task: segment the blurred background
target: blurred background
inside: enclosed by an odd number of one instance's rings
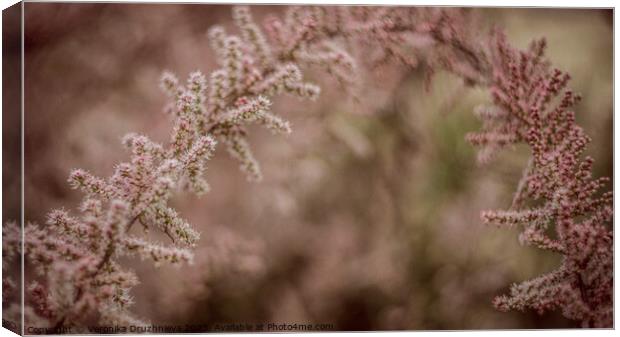
[[[336,330],[543,328],[578,327],[557,313],[544,314],[496,311],[491,304],[493,297],[506,292],[511,283],[523,281],[555,268],[559,256],[518,244],[517,231],[484,226],[478,217],[481,210],[507,207],[529,154],[524,147],[504,152],[495,162],[481,168],[475,161],[475,149],[463,140],[465,134],[480,127],[471,110],[489,99],[484,91],[465,88],[457,78],[440,72],[426,91],[422,72],[387,69],[364,80],[368,98],[357,103],[343,97],[342,90],[323,74],[309,72],[306,77],[323,85],[323,96],[313,104],[286,97],[277,100],[273,110],[291,120],[294,133],[287,137],[273,136],[258,127],[252,130],[251,143],[265,175],[263,183],[248,183],[235,162],[220,148],[206,174],[213,191],[201,198],[185,195],[174,197],[173,206],[202,233],[194,265],[177,269],[126,260],[142,281],[132,292],[136,300],[135,314],[155,324],[266,323],[331,323]],[[167,100],[157,86],[162,70],[171,70],[184,80],[193,69],[208,73],[216,67],[205,33],[212,24],[222,24],[231,29],[230,6],[218,5],[122,4],[25,4],[25,82],[26,220],[42,223],[50,208],[74,209],[82,195],[69,189],[66,180],[70,168],[83,168],[103,177],[112,174],[114,164],[129,158],[119,140],[127,132],[141,132],[158,141],[165,142],[172,124],[162,110]],[[577,109],[579,122],[594,139],[587,152],[595,158],[595,175],[612,176],[613,11],[609,10],[521,9],[471,9],[479,12],[482,27],[504,26],[511,43],[524,48],[531,39],[546,36],[553,65],[572,74],[572,87],[585,98]],[[252,6],[253,13],[260,19],[267,13],[282,13],[284,6]]]

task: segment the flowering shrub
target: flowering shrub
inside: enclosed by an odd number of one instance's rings
[[[520,52],[509,47],[504,36],[497,33],[493,58],[494,79],[490,87],[494,106],[480,110],[480,116],[485,124],[483,131],[469,137],[470,141],[483,147],[482,159],[486,159],[494,150],[513,143],[524,142],[531,148],[532,156],[520,182],[510,210],[482,212],[484,222],[507,226],[522,225],[523,230],[519,237],[520,242],[563,255],[562,264],[553,272],[512,287],[509,296],[496,297],[494,304],[500,310],[533,308],[539,312],[560,308],[565,317],[582,322],[584,327],[608,327],[612,325],[613,252],[612,247],[613,235],[609,228],[613,214],[612,192],[598,193],[609,179],[605,177],[594,179],[592,175],[593,158],[579,159],[590,139],[575,122],[575,113],[570,110],[581,98],[566,87],[569,75],[551,67],[542,59],[546,40],[535,41],[527,51]]]
[[[247,140],[250,125],[261,125],[275,134],[291,134],[291,124],[271,111],[272,101],[282,93],[313,101],[321,93],[318,85],[304,81],[302,69],[319,66],[354,94],[361,71],[394,61],[410,68],[425,63],[429,76],[438,70],[446,70],[462,78],[466,85],[486,88],[491,93],[492,105],[475,111],[483,122],[482,130],[467,137],[472,144],[480,147],[479,162],[486,163],[501,149],[522,142],[530,147],[532,155],[509,211],[484,211],[481,218],[488,223],[523,226],[520,242],[562,254],[564,260],[556,271],[512,287],[510,295],[497,297],[493,303],[500,310],[531,308],[540,312],[559,308],[566,317],[580,321],[584,326],[609,327],[612,321],[612,234],[608,226],[613,214],[611,193],[598,193],[608,178],[592,179],[592,158],[580,158],[589,139],[576,123],[572,109],[580,97],[567,89],[568,75],[552,68],[544,56],[545,40],[534,41],[528,50],[520,51],[509,46],[503,33],[495,30],[488,41],[479,42],[466,12],[446,9],[363,7],[289,7],[283,18],[268,16],[262,28],[254,21],[248,7],[234,7],[233,20],[241,34],[233,36],[218,26],[209,29],[208,36],[220,67],[207,75],[198,71],[191,73],[183,85],[172,72],[163,73],[161,87],[171,100],[166,109],[174,121],[170,141],[160,145],[144,135],[127,134],[122,141],[131,154],[128,162],[118,164],[109,178],[97,177],[82,169],[71,171],[69,185],[85,194],[76,216],[63,209],[50,211],[45,226],[30,223],[24,227],[24,255],[40,276],[27,287],[27,320],[42,326],[78,326],[88,319],[97,319],[101,324],[136,325],[144,324],[130,314],[130,289],[139,282],[133,272],[122,268],[118,258],[135,254],[156,264],[191,264],[200,234],[167,203],[177,188],[201,195],[210,191],[204,172],[218,144],[223,144],[249,180],[258,182],[263,176]],[[19,232],[13,223],[4,226],[3,257],[8,258],[17,254]],[[160,231],[169,238],[170,243],[150,242],[143,234],[150,230]],[[355,55],[371,49],[359,65]],[[2,287],[15,287],[8,278]]]

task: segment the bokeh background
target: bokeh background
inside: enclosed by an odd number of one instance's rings
[[[138,273],[142,283],[133,290],[136,315],[157,324],[264,323],[326,323],[338,330],[541,328],[577,327],[557,313],[497,312],[491,305],[492,298],[507,291],[509,285],[554,269],[559,256],[519,245],[516,230],[483,226],[478,216],[481,210],[507,207],[529,153],[521,146],[503,153],[495,162],[481,168],[475,161],[475,149],[464,141],[464,135],[480,127],[471,110],[488,99],[486,92],[464,87],[457,78],[440,72],[426,90],[422,70],[385,69],[364,79],[365,97],[359,103],[343,97],[343,91],[329,77],[310,71],[306,77],[323,85],[323,96],[313,104],[285,97],[277,101],[273,110],[291,120],[294,133],[287,137],[273,136],[259,128],[252,129],[252,144],[265,176],[263,183],[248,183],[222,148],[210,163],[207,176],[213,191],[201,198],[179,194],[172,203],[202,234],[194,266],[177,268],[159,267],[131,259],[125,262]],[[213,23],[231,28],[230,6],[219,5],[25,3],[25,86],[26,220],[42,223],[50,208],[74,208],[82,197],[65,183],[70,169],[80,167],[102,176],[112,174],[114,164],[127,159],[119,138],[129,131],[139,132],[161,142],[167,141],[170,119],[162,112],[166,99],[157,86],[162,70],[171,70],[184,79],[193,69],[208,73],[216,67],[205,33]],[[470,9],[478,13],[483,30],[497,24],[505,29],[511,43],[524,48],[531,39],[546,36],[553,65],[572,74],[572,87],[585,98],[577,109],[579,122],[594,139],[587,152],[595,158],[595,175],[612,176],[613,11],[607,10],[527,9]],[[284,6],[252,6],[256,17],[284,11]]]

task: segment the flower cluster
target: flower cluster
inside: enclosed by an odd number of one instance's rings
[[[191,262],[192,255],[189,249],[200,236],[166,204],[172,190],[185,178],[202,175],[203,167],[196,169],[196,162],[202,163],[214,149],[215,143],[211,137],[194,138],[187,149],[180,154],[176,154],[173,149],[175,144],[171,144],[169,151],[164,151],[162,146],[154,143],[144,136],[128,135],[124,142],[132,151],[131,161],[117,165],[114,174],[108,179],[96,177],[83,170],[77,169],[71,172],[69,182],[72,187],[82,189],[86,195],[79,209],[79,216],[73,216],[64,210],[54,210],[49,213],[45,228],[31,223],[24,228],[25,252],[28,261],[45,279],[46,291],[41,290],[39,284],[29,287],[37,291],[31,296],[39,319],[42,314],[58,326],[74,324],[93,312],[100,312],[102,323],[119,324],[137,322],[126,309],[134,302],[129,295],[129,289],[137,284],[137,277],[130,271],[126,271],[116,262],[119,257],[136,253],[157,263],[164,261],[171,263]],[[135,222],[140,222],[145,228],[156,227],[169,236],[173,244],[166,245],[144,240],[129,233]]]
[[[539,312],[560,308],[565,317],[579,321],[586,327],[610,327],[613,319],[613,259],[611,223],[613,212],[612,192],[601,192],[602,187],[610,180],[606,177],[595,179],[592,175],[593,158],[580,158],[590,139],[575,122],[575,114],[571,109],[581,98],[567,87],[569,75],[551,67],[544,57],[545,40],[534,41],[526,51],[518,51],[509,46],[504,35],[496,33],[492,53],[493,74],[490,89],[494,105],[477,110],[484,124],[483,131],[468,136],[471,142],[482,147],[479,159],[487,162],[498,149],[521,142],[529,145],[532,155],[515,195],[511,210],[482,212],[484,222],[506,226],[520,225],[524,228],[519,237],[521,243],[561,254],[563,258],[560,267],[550,273],[512,287],[508,296],[497,297],[493,302],[499,310],[532,308]]]
[[[262,125],[274,133],[287,134],[291,132],[291,124],[270,112],[273,97],[284,92],[301,98],[314,99],[321,93],[319,87],[310,83],[303,82],[300,67],[289,60],[274,57],[275,50],[268,42],[261,29],[255,24],[248,7],[236,7],[233,11],[233,18],[241,33],[241,36],[230,35],[220,26],[212,27],[208,33],[220,67],[211,74],[208,93],[205,98],[204,123],[201,131],[209,133],[222,140],[231,156],[240,162],[240,167],[246,174],[249,180],[258,181],[262,176],[259,166],[247,142],[247,126],[253,123]]]
[[[232,15],[242,35],[229,35],[220,27],[213,27],[208,33],[221,68],[213,71],[209,77],[198,71],[191,73],[186,83],[182,85],[174,74],[165,71],[161,80],[161,87],[171,100],[166,109],[173,117],[172,133],[168,144],[158,144],[144,135],[128,134],[123,139],[123,144],[131,153],[130,160],[117,165],[109,178],[96,177],[82,168],[71,171],[68,181],[72,188],[81,190],[85,195],[76,215],[62,209],[50,211],[45,226],[29,223],[24,229],[24,255],[37,272],[40,280],[29,284],[27,318],[31,322],[46,322],[56,328],[84,323],[88,319],[97,319],[100,324],[133,325],[141,323],[127,311],[133,302],[129,292],[138,282],[135,275],[121,266],[118,261],[120,257],[133,255],[152,260],[155,265],[189,263],[193,261],[192,249],[201,235],[167,203],[176,189],[184,189],[199,195],[210,191],[204,176],[207,162],[214,152],[219,139],[239,162],[250,180],[259,180],[262,174],[246,140],[249,124],[259,124],[277,134],[291,133],[290,124],[270,111],[273,96],[286,93],[302,98],[315,99],[321,91],[317,85],[303,82],[301,69],[289,59],[276,58],[260,28],[255,24],[247,7],[237,7]],[[164,244],[147,240],[134,227],[139,222],[143,233],[153,229],[166,235],[171,243]],[[17,240],[5,241],[7,259],[16,254]],[[5,237],[19,237],[17,226],[7,226]],[[6,278],[5,288],[13,284]]]

